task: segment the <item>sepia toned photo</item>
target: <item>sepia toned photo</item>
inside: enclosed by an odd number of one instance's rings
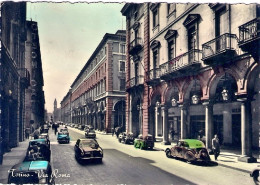
[[[87,1],[0,1],[0,30],[0,184],[75,184],[120,185],[247,185],[260,185],[260,160],[259,156],[260,134],[260,5],[255,2],[224,2],[136,1],[95,2]]]

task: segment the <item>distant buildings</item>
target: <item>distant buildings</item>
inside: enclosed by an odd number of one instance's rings
[[[55,98],[54,104],[53,119],[54,122],[61,121],[61,108],[58,108],[57,105],[57,101]]]
[[[136,135],[141,134],[145,135],[151,134],[158,140],[160,139],[164,144],[168,144],[172,140],[183,138],[198,138],[201,132],[205,137],[206,146],[210,148],[213,135],[218,134],[223,145],[231,146],[240,148],[242,156],[239,160],[249,162],[256,161],[252,156],[252,149],[259,149],[259,102],[260,83],[259,68],[260,8],[258,4],[186,4],[148,3],[138,4],[126,3],[121,12],[126,18],[126,43],[127,47],[126,60],[126,79],[127,83],[126,108],[126,128],[128,132],[132,132]],[[171,129],[175,133],[173,138],[168,137]]]
[[[101,41],[72,84],[70,90],[66,95],[61,102],[61,117],[63,122],[71,122],[84,125],[87,124],[94,126],[94,128],[108,132],[110,132],[112,128],[120,126],[125,130],[125,40],[126,38],[125,31],[120,30],[113,34],[106,33]]]
[[[0,26],[1,34],[0,47],[1,51],[0,60],[0,163],[1,165],[3,153],[10,151],[10,148],[18,146],[20,141],[24,141],[25,134],[24,132],[26,127],[30,127],[30,122],[32,122],[40,124],[43,120],[42,114],[30,117],[28,111],[33,113],[39,110],[44,112],[44,94],[42,90],[43,85],[39,45],[38,32],[35,32],[32,40],[30,40],[30,28],[28,31],[28,23],[26,20],[26,2],[21,2],[17,3],[13,2],[1,2],[1,9]],[[36,95],[37,100],[32,97],[32,102],[28,101],[28,96]],[[35,78],[38,84],[32,83]],[[35,93],[34,89],[36,85],[37,89]],[[34,65],[38,67],[29,67]],[[35,103],[39,101],[41,102],[39,104]],[[31,41],[35,39],[32,43]]]

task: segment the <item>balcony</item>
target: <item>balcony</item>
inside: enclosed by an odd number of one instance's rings
[[[18,72],[19,74],[21,79],[21,83],[24,84],[25,88],[28,88],[30,85],[30,75],[29,71],[25,68],[20,68],[19,70],[18,68]]]
[[[131,78],[128,82],[127,80],[126,89],[128,91],[132,88],[142,87],[144,83],[144,77],[143,75],[139,75],[139,76]]]
[[[238,42],[237,36],[234,34],[224,33],[226,34],[221,35],[210,41],[202,45],[203,54],[202,59],[203,60],[205,64],[212,65],[227,63],[228,62],[235,56]]]
[[[174,79],[174,78],[187,76],[192,75],[199,69],[201,65],[202,51],[197,49],[193,49],[195,50],[190,50],[190,51],[178,56],[171,60],[161,65],[160,66],[160,73],[161,79],[166,80]]]
[[[148,73],[147,75],[149,76],[149,80],[147,82],[148,85],[156,85],[160,83],[160,68],[157,68],[153,69],[147,72]]]
[[[129,47],[129,54],[133,56],[134,55],[136,54],[141,50],[143,46],[143,42],[142,38],[138,38],[134,39],[130,44]]]
[[[238,44],[241,49],[246,52],[253,52],[258,49],[257,44],[259,40],[260,36],[260,18],[256,18],[240,26],[239,27],[239,42]]]

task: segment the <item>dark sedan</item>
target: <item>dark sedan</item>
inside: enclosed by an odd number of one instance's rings
[[[30,141],[29,144],[26,155],[25,160],[25,161],[29,161],[42,160],[50,161],[51,154],[51,150],[49,148],[47,141],[44,139],[35,139]]]
[[[94,160],[101,163],[102,162],[103,154],[103,149],[99,146],[98,142],[94,139],[78,139],[76,143],[74,148],[75,152],[75,158],[80,162],[84,160]]]
[[[208,152],[203,142],[199,140],[195,139],[181,139],[183,140],[179,140],[176,146],[172,147],[171,149],[167,148],[165,151],[168,158],[173,157],[181,158],[185,159],[188,163],[198,161],[210,161],[210,157]]]

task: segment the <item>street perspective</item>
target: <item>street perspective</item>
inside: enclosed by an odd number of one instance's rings
[[[247,2],[229,3],[213,2],[201,3],[169,1],[161,2],[87,2],[60,2],[0,1],[0,28],[0,184],[53,184],[134,185],[260,185],[260,18],[260,4]]]

